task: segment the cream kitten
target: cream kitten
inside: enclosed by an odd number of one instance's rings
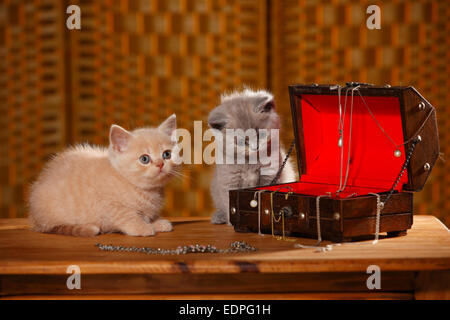
[[[163,187],[176,168],[171,152],[176,143],[171,140],[171,134],[176,128],[176,116],[172,115],[157,128],[143,128],[130,132],[116,125],[112,125],[110,131],[110,145],[108,149],[86,145],[72,148],[63,152],[50,161],[32,186],[29,200],[31,225],[35,231],[81,236],[94,236],[101,233],[118,232],[133,236],[151,236],[158,232],[172,231],[172,225],[168,220],[160,219],[159,214],[163,206]]]

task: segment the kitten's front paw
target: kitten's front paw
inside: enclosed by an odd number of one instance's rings
[[[154,227],[152,225],[146,224],[142,224],[131,227],[126,228],[123,232],[128,235],[133,236],[143,236],[141,237],[151,236],[155,235],[156,232]]]
[[[173,228],[171,222],[165,219],[158,219],[152,224],[155,229],[156,232],[169,232],[173,230]]]
[[[224,224],[228,222],[227,219],[227,215],[223,212],[218,210],[212,215],[211,219],[211,223],[214,224]]]

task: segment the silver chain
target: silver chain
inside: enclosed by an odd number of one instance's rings
[[[211,245],[199,245],[201,244],[179,246],[175,249],[166,249],[160,248],[142,247],[128,246],[106,245],[98,243],[96,245],[99,250],[113,252],[133,252],[144,253],[150,255],[181,255],[193,253],[229,253],[252,252],[257,250],[257,248],[252,246],[244,241],[237,241],[230,243],[230,247],[226,249],[220,249],[215,246]]]
[[[376,196],[377,200],[377,204],[376,206],[377,210],[376,215],[375,234],[375,238],[373,242],[373,244],[376,244],[378,242],[380,229],[380,221],[381,211],[384,207],[384,204],[385,203],[381,202],[381,197],[379,194],[375,193],[370,193],[368,194]]]
[[[359,90],[357,92],[361,98],[368,112],[380,130],[397,149],[401,146],[408,144],[416,138],[423,128],[428,120],[435,111],[435,107],[431,107],[431,109],[424,121],[423,121],[418,129],[409,139],[398,145],[394,142],[394,141],[381,125],[378,121],[369,107],[367,103]]]
[[[274,185],[278,180],[291,154],[295,145],[295,140],[296,139],[292,140],[290,147],[282,163],[275,176],[270,183],[270,185]]]
[[[311,248],[316,249],[317,252],[324,252],[332,250],[333,245],[327,245],[323,247],[319,246],[322,241],[321,233],[320,216],[320,199],[325,197],[330,198],[332,194],[327,194],[325,195],[320,195],[316,197],[316,216],[317,238],[317,243],[314,245],[309,245],[295,244],[294,247],[298,248],[307,249]]]
[[[339,121],[339,146],[341,150],[340,167],[340,183],[339,188],[336,192],[337,195],[342,192],[346,187],[349,173],[350,163],[351,148],[352,136],[353,109],[354,103],[354,91],[359,89],[359,84],[357,87],[347,88],[345,95],[345,101],[343,114],[343,118],[341,119],[342,110],[341,101],[341,89],[342,88],[338,87],[339,111],[340,118]],[[344,182],[342,181],[343,177],[343,149],[344,151],[343,145],[344,133],[345,117],[347,106],[347,98],[349,90],[351,90],[351,96],[350,119],[350,127],[349,140],[348,145],[349,143],[348,151],[345,178]]]

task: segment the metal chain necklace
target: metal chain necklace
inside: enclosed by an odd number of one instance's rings
[[[408,151],[405,161],[396,179],[386,197],[383,202],[381,199],[381,195],[376,193],[369,193],[369,195],[375,196],[377,200],[376,209],[375,235],[375,239],[371,244],[377,244],[379,238],[381,217],[381,212],[384,208],[386,203],[387,203],[394,192],[404,173],[407,167],[414,152],[417,143],[421,141],[418,137],[412,140],[410,148]],[[299,244],[295,244],[294,247],[303,249],[312,248],[316,249],[317,252],[323,252],[330,251],[336,246],[340,246],[340,243],[333,244],[329,244],[323,247],[319,246],[322,240],[321,236],[320,221],[320,199],[324,197],[330,197],[331,194],[316,196],[316,222],[318,238],[316,245],[311,246]],[[347,243],[344,245],[359,245],[364,243],[353,243],[349,244]]]
[[[362,101],[369,114],[372,118],[380,130],[386,137],[394,146],[396,148],[394,154],[395,157],[400,157],[401,155],[400,147],[405,145],[411,142],[418,137],[419,134],[431,116],[435,111],[435,107],[431,107],[430,111],[423,122],[421,124],[417,130],[409,139],[398,145],[397,145],[391,137],[385,130],[378,121],[365,100],[360,91],[358,90],[357,92],[361,98]]]
[[[133,252],[144,253],[150,255],[183,255],[193,253],[233,253],[250,252],[257,251],[257,248],[252,246],[244,241],[237,241],[230,243],[230,247],[226,249],[220,249],[215,246],[211,245],[199,245],[201,244],[179,246],[175,249],[168,249],[145,247],[128,246],[106,245],[98,243],[94,246],[97,246],[99,250],[113,252]]]
[[[411,146],[406,156],[406,160],[398,177],[395,182],[387,199],[389,199],[409,163],[413,151],[416,145],[421,139],[419,134],[431,116],[436,111],[432,107],[430,111],[415,133],[408,139],[399,145],[395,143],[391,137],[381,125],[378,121],[365,100],[359,89],[360,85],[355,86],[357,87],[346,87],[344,107],[342,111],[341,98],[341,93],[342,87],[338,86],[332,88],[332,90],[338,89],[339,123],[339,138],[338,145],[341,150],[340,175],[340,186],[336,193],[337,195],[344,190],[346,186],[349,170],[350,153],[352,133],[352,122],[354,93],[356,90],[369,114],[377,126],[386,138],[394,145],[395,149],[394,156],[399,158],[401,155],[400,147],[405,145],[411,142]],[[343,142],[345,118],[347,106],[347,98],[349,90],[351,90],[351,99],[350,122],[349,145],[348,150],[346,174],[344,182],[342,182],[343,176]]]
[[[396,188],[402,177],[408,166],[415,149],[417,144],[421,141],[421,138],[417,137],[415,137],[412,141],[405,160],[399,173],[390,190],[382,205],[383,208],[385,204],[390,198],[395,191]]]
[[[271,182],[270,181],[270,185],[271,185],[275,184],[278,180],[281,174],[281,173],[285,166],[295,145],[295,140],[296,139],[292,140],[290,147],[286,155],[282,164],[278,170],[275,176]]]
[[[342,181],[343,177],[343,140],[346,109],[347,109],[347,98],[349,90],[351,90],[350,130],[349,144],[351,145],[352,119],[353,113],[353,105],[354,91],[357,91],[371,117],[382,132],[391,142],[396,148],[394,155],[398,157],[402,156],[399,147],[411,142],[411,144],[401,169],[397,177],[383,202],[382,203],[380,194],[368,193],[375,196],[377,200],[377,210],[375,228],[375,239],[372,244],[376,244],[378,241],[380,229],[381,211],[382,211],[394,192],[410,161],[416,147],[417,143],[421,141],[419,134],[434,111],[434,108],[432,109],[413,136],[399,145],[396,144],[379,123],[373,114],[359,90],[360,84],[355,87],[347,88],[345,95],[344,109],[342,111],[341,98],[341,87],[339,86],[333,89],[338,89],[339,111],[339,138],[338,145],[341,150],[340,186],[336,194],[338,194],[344,190],[346,186],[348,177],[349,163],[347,163],[347,168],[344,182]],[[329,194],[316,197],[316,221],[318,240],[316,245],[311,246],[299,244],[295,244],[294,247],[299,248],[314,248],[320,252],[324,252],[332,250],[334,246],[342,245],[340,244],[334,244],[323,247],[319,246],[322,240],[321,236],[320,217],[320,199],[323,197],[331,197],[330,192]],[[277,177],[285,165],[283,165],[277,174]],[[290,153],[289,152],[283,164],[285,163]],[[349,150],[348,159],[350,156],[350,146]],[[272,235],[273,233],[273,224],[272,226]]]
[[[344,109],[342,113],[341,98],[341,88],[342,87],[338,86],[339,112],[339,136],[338,145],[340,149],[340,182],[338,190],[337,189],[336,194],[340,194],[346,187],[349,173],[350,165],[351,146],[352,136],[353,113],[354,99],[354,91],[359,89],[359,85],[355,87],[349,87],[346,89],[345,98]],[[346,168],[345,179],[343,182],[343,173],[344,151],[344,134],[345,118],[347,106],[347,101],[348,93],[351,89],[351,96],[350,119],[350,123],[348,149],[347,161]]]

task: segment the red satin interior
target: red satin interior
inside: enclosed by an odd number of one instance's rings
[[[330,193],[334,196],[336,191],[340,187],[337,185],[323,183],[319,183],[303,182],[297,182],[277,185],[255,188],[261,190],[273,191],[282,192],[293,192],[298,194],[311,195],[315,196],[324,195]],[[363,187],[348,186],[347,188],[336,197],[343,198],[360,195],[366,195],[369,193],[381,193],[387,191],[387,189],[376,188],[372,187],[369,188]]]
[[[302,175],[299,182],[283,185],[291,187],[293,192],[304,194],[319,195],[337,191],[340,183],[341,153],[338,143],[339,137],[339,118],[338,95],[302,95],[300,104],[303,124],[303,133],[306,171]],[[362,195],[373,192],[377,193],[387,191],[391,188],[405,160],[405,150],[403,146],[399,148],[401,156],[396,158],[394,154],[396,147],[382,132],[367,110],[360,96],[355,95],[353,102],[353,115],[351,140],[350,163],[346,188],[339,197],[346,197],[353,194]],[[379,123],[396,144],[400,145],[404,142],[399,101],[397,97],[372,97],[366,96],[364,99]],[[348,96],[344,130],[343,180],[345,179],[348,150],[350,143],[351,96]],[[407,174],[404,174],[396,189],[401,191],[404,183],[408,181]],[[262,188],[274,191],[282,185]],[[345,103],[345,97],[341,96],[342,108]]]

